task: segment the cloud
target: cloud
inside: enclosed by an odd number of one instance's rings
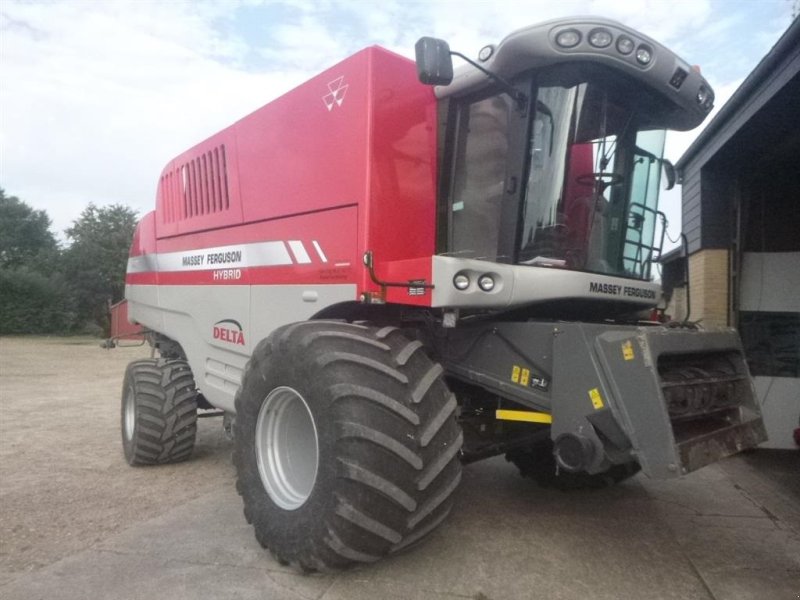
[[[156,180],[164,164],[173,156],[302,81],[306,74],[287,68],[266,73],[253,73],[243,67],[247,46],[236,36],[222,37],[214,26],[223,7],[209,3],[95,2],[72,2],[48,4],[13,4],[4,6],[2,39],[3,83],[0,92],[0,185],[34,205],[48,210],[58,231],[66,228],[88,202],[123,202],[144,212],[153,207]]]
[[[331,62],[346,56],[351,45],[343,31],[336,31],[317,14],[313,14],[306,11],[301,11],[298,15],[286,22],[273,27],[270,31],[269,45],[261,49],[260,53],[273,64],[282,64],[293,68],[316,72],[330,66]]]
[[[614,0],[593,0],[590,4],[591,14],[599,14],[620,21],[641,32],[678,51],[677,47],[683,38],[695,36],[698,31],[705,31],[713,15],[713,8],[710,0],[699,0],[676,2],[671,2],[660,0],[639,0],[635,2],[621,2]]]
[[[573,14],[600,14],[622,21],[674,47],[692,63],[709,57],[719,59],[723,79],[712,80],[720,100],[720,90],[747,73],[727,73],[723,63],[732,59],[731,44],[737,44],[736,27],[742,21],[753,29],[753,47],[767,50],[782,25],[775,3],[764,3],[770,16],[758,27],[734,10],[750,5],[719,5],[709,0],[675,3],[652,0],[565,0],[559,3],[544,0],[444,1],[383,0],[380,4],[339,0],[210,0],[182,1],[150,0],[71,0],[67,2],[21,2],[5,0],[0,11],[0,186],[50,214],[57,230],[64,230],[87,203],[123,202],[143,213],[153,208],[156,181],[163,166],[175,155],[361,48],[377,43],[411,58],[417,37],[428,34],[447,39],[453,48],[474,56],[483,45],[498,42],[515,29],[551,18]],[[669,138],[670,149],[679,148],[689,138]],[[754,65],[760,55],[742,51]]]

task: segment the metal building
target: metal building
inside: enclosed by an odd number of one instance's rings
[[[682,227],[688,242],[689,287],[691,294],[691,320],[701,319],[706,326],[733,325],[740,330],[770,437],[769,447],[795,448],[800,411],[800,19],[796,19],[676,164],[682,184]]]

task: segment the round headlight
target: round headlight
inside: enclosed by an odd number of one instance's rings
[[[617,50],[622,54],[627,55],[633,51],[634,47],[634,43],[632,39],[626,36],[622,36],[618,38],[616,46]]]
[[[484,62],[490,58],[493,54],[495,49],[493,45],[487,45],[482,48],[479,52],[478,57],[481,62]]]
[[[563,48],[572,48],[578,45],[581,40],[581,36],[580,32],[574,29],[568,29],[560,32],[556,37],[556,43]]]
[[[481,276],[478,280],[478,287],[485,292],[489,292],[493,290],[495,286],[495,281],[491,275],[486,274]]]
[[[454,286],[459,290],[465,290],[469,287],[470,283],[470,279],[465,273],[459,273],[454,276],[453,281]]]
[[[598,48],[604,48],[610,45],[612,41],[612,36],[610,32],[604,29],[595,29],[590,32],[588,39],[590,44]]]
[[[636,54],[636,59],[640,64],[645,65],[649,64],[652,59],[652,52],[650,48],[646,46],[642,45],[637,49]]]

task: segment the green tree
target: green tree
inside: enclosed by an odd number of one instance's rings
[[[33,270],[25,265],[17,269],[0,268],[0,334],[21,334],[66,333],[76,326],[76,308],[72,290],[60,273],[46,274]]]
[[[61,258],[59,245],[50,229],[51,221],[44,210],[35,210],[15,196],[8,196],[0,187],[0,334],[59,333],[69,331],[76,324],[75,301],[72,290],[61,273]]]
[[[57,260],[59,251],[57,241],[50,230],[51,222],[45,210],[35,210],[15,196],[9,196],[0,187],[0,268],[14,269],[26,266],[36,271],[51,273],[56,267],[52,261]]]
[[[93,322],[108,332],[108,303],[121,300],[124,296],[125,276],[129,248],[137,221],[137,213],[128,207],[116,204],[104,207],[89,205],[65,232],[72,243],[65,253],[65,271],[75,293],[79,318],[86,322]]]

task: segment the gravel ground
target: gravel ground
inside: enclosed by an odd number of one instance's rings
[[[121,385],[127,362],[149,356],[149,347],[131,347],[106,350],[99,347],[99,340],[90,338],[0,337],[0,585],[23,573],[34,571],[90,546],[138,522],[146,521],[221,486],[233,486],[234,470],[230,463],[231,442],[224,437],[220,418],[200,419],[195,459],[183,464],[141,468],[129,467],[123,457],[119,430]]]
[[[717,463],[677,480],[657,481],[638,476],[613,489],[567,494],[537,488],[500,457],[466,467],[453,514],[439,531],[413,552],[344,574],[301,577],[276,564],[256,543],[235,492],[230,443],[223,434],[220,419],[201,419],[193,460],[177,465],[131,469],[123,459],[119,430],[119,396],[126,363],[149,355],[146,347],[103,350],[95,338],[0,338],[0,598],[27,600],[38,598],[105,598],[313,598],[317,599],[542,598],[757,600],[764,598],[797,598],[800,591],[800,452],[754,452]]]

